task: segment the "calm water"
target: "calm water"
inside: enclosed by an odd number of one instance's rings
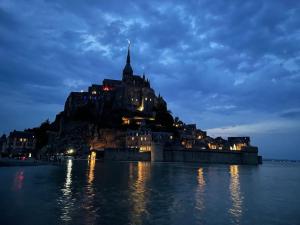
[[[25,224],[31,225],[52,224],[107,224],[111,225],[134,224],[247,224],[259,224],[263,225],[274,224],[295,225],[300,224],[300,163],[266,163],[260,166],[210,165],[167,163],[123,162],[75,161],[70,160],[61,166],[52,166],[0,168],[0,225]]]

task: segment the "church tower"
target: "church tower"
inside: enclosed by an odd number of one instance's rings
[[[123,76],[122,80],[125,81],[129,79],[133,76],[133,70],[130,63],[130,42],[128,46],[128,51],[127,55],[126,64],[123,70]]]

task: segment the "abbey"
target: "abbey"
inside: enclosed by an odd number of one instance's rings
[[[82,91],[80,92],[71,92],[65,104],[65,111],[69,116],[79,108],[89,104],[90,103],[95,104],[97,113],[101,114],[106,106],[110,105],[115,110],[119,109],[133,112],[138,111],[151,118],[153,115],[153,108],[158,106],[167,107],[166,103],[161,96],[156,96],[155,91],[151,88],[149,80],[144,76],[134,75],[133,72],[130,61],[130,49],[128,45],[128,50],[126,62],[123,72],[122,80],[104,79],[102,85],[94,84],[88,88],[87,92]]]

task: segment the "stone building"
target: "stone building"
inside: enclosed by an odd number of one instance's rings
[[[230,146],[230,150],[239,150],[237,151],[241,150],[246,147],[250,146],[250,137],[228,137],[228,142]]]
[[[151,148],[154,142],[156,143],[160,143],[164,144],[173,140],[173,136],[172,133],[168,132],[154,132],[149,129],[143,129],[139,130],[129,130],[126,135],[126,148],[135,149],[139,150],[141,152],[147,152],[151,151]]]
[[[127,55],[126,64],[123,70],[122,80],[104,79],[101,85],[94,84],[88,88],[88,91],[75,92],[71,92],[66,101],[65,106],[65,111],[69,116],[79,108],[91,104],[95,105],[97,114],[101,114],[105,107],[110,107],[113,109],[118,109],[133,112],[141,112],[144,116],[144,118],[153,118],[153,108],[162,105],[166,108],[166,103],[162,97],[155,95],[155,91],[151,88],[149,80],[143,75],[141,76],[133,74],[133,70],[131,66],[130,51],[129,46]],[[125,118],[125,120],[134,121],[133,118]]]
[[[6,142],[4,147],[3,145],[3,151],[9,154],[15,155],[20,154],[30,155],[31,153],[35,148],[36,141],[34,136],[32,133],[23,131],[12,131],[14,132],[10,132],[9,137],[8,135]]]

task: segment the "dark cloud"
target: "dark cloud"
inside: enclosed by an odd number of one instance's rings
[[[293,109],[288,111],[281,113],[283,114],[280,114],[281,117],[291,119],[300,119],[300,109]]]
[[[210,128],[260,122],[267,118],[299,121],[298,113],[300,93],[300,44],[300,2],[292,0],[242,1],[209,0],[193,1],[133,1],[121,2],[117,0],[103,2],[95,0],[82,1],[74,0],[43,0],[19,1],[5,0],[0,3],[0,105],[1,122],[0,129],[7,132],[11,129],[33,126],[46,118],[53,118],[58,110],[62,110],[65,99],[70,91],[84,89],[91,83],[99,83],[105,77],[120,79],[125,58],[127,38],[132,41],[132,63],[136,74],[146,73],[155,89],[163,95],[169,103],[172,112],[189,122],[195,122],[205,128]]]

